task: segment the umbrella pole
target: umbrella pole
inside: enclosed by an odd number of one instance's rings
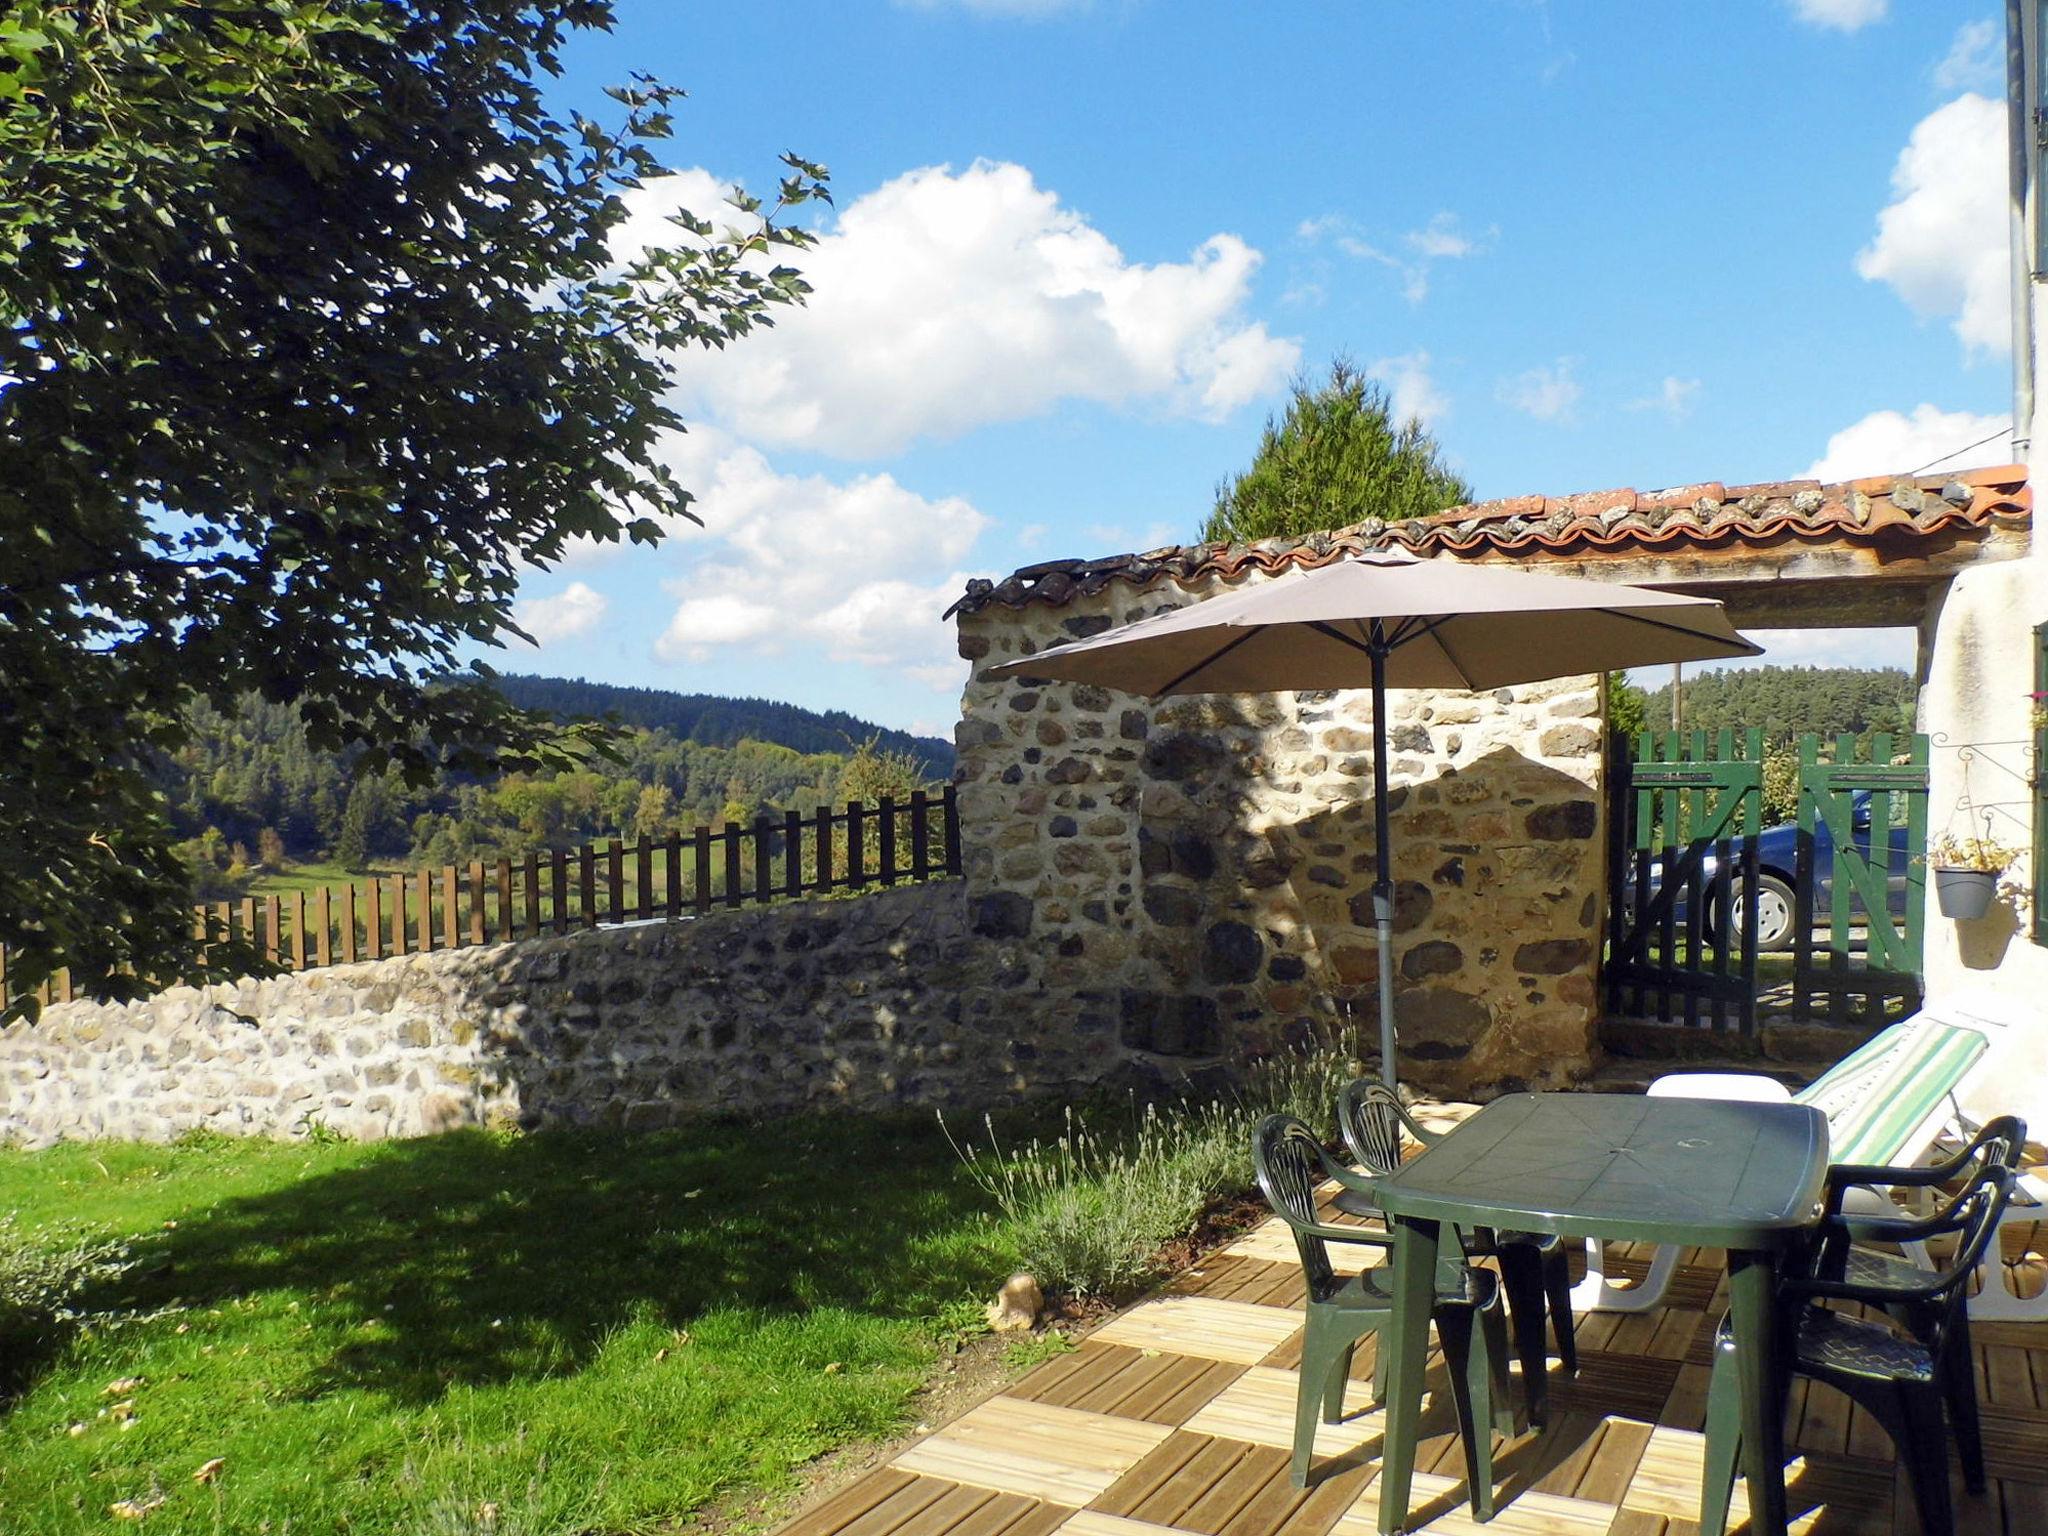
[[[1371,650],[1374,746],[1376,880],[1371,891],[1377,937],[1379,1010],[1382,1079],[1391,1089],[1397,1078],[1393,969],[1393,920],[1394,890],[1391,859],[1385,676],[1387,650],[1378,621],[1373,622]]]

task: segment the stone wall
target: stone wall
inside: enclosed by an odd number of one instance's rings
[[[1120,581],[1062,604],[986,605],[960,614],[960,653],[976,664],[958,732],[961,825],[970,897],[981,922],[1028,944],[1034,992],[1070,1000],[1074,1015],[1132,1050],[1169,1058],[1257,1053],[1350,1016],[1375,1041],[1377,962],[1369,897],[1374,871],[1370,694],[1349,692],[1141,699],[1088,686],[983,680],[981,668],[1209,595],[1225,586],[1213,576],[1191,587],[1163,577],[1142,590]],[[1580,677],[1490,693],[1396,692],[1389,697],[1402,1072],[1456,1095],[1566,1083],[1590,1067],[1605,869],[1600,774],[1603,704],[1597,677]]]
[[[957,735],[966,881],[331,968],[115,1006],[75,1002],[0,1032],[0,1139],[34,1143],[89,1135],[161,1140],[195,1128],[284,1136],[315,1122],[356,1137],[414,1134],[468,1124],[656,1126],[699,1113],[980,1105],[1101,1085],[1168,1086],[1183,1073],[1311,1038],[1350,1016],[1369,1045],[1376,1039],[1370,697],[1352,693],[1141,700],[1090,687],[986,682],[976,670]],[[1488,693],[1394,693],[1391,727],[1399,1007],[1404,1075],[1459,1096],[1567,1083],[1590,1066],[1604,869],[1599,764],[1603,701],[1593,678]],[[989,664],[1209,594],[1165,579],[1142,591],[1120,583],[1060,606],[984,607],[961,615],[961,654]]]
[[[0,1140],[36,1144],[88,1135],[159,1141],[202,1126],[236,1134],[289,1135],[313,1120],[353,1137],[408,1135],[466,1125],[604,1124],[640,1129],[703,1113],[978,1105],[1036,1094],[1065,1094],[1115,1068],[1120,1054],[1106,1035],[1091,1037],[1058,1011],[1016,1008],[1009,995],[1026,977],[1026,956],[1015,942],[970,931],[963,884],[952,881],[866,895],[329,968],[202,990],[182,988],[130,1005],[66,1004],[0,1032]]]

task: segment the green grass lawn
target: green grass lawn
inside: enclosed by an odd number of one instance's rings
[[[337,935],[344,892],[353,884],[360,902],[367,903],[367,885],[381,880],[385,941],[389,940],[390,902],[389,883],[394,874],[407,876],[408,944],[416,928],[419,910],[415,882],[420,867],[380,864],[353,871],[335,862],[293,864],[252,874],[245,892],[259,901],[274,894],[284,901],[286,932],[291,927],[291,897],[302,892],[310,907],[319,890],[331,891]],[[499,905],[495,860],[484,863],[487,923],[492,936],[503,935],[505,921]],[[636,911],[640,891],[636,861],[629,858],[623,863],[622,911]],[[516,864],[511,924],[524,935],[528,917],[523,880],[523,864]],[[665,911],[667,884],[664,867],[657,863],[647,893],[648,910],[657,916]],[[538,912],[542,923],[552,923],[555,910],[550,871],[542,867]],[[437,866],[430,887],[431,924],[438,941],[444,929],[441,885]],[[595,871],[597,909],[604,914],[610,911],[609,863],[600,858]],[[458,868],[463,883],[458,899],[457,930],[467,935],[471,913],[467,864]],[[571,863],[567,911],[581,923],[578,865]],[[694,906],[695,886],[688,882],[679,899],[685,910]],[[742,890],[752,890],[752,866],[743,872]],[[830,894],[857,898],[860,892],[844,891]],[[783,866],[777,861],[777,879]]]
[[[196,1141],[166,1149],[104,1143],[0,1154],[0,1210],[52,1245],[77,1224],[136,1240],[138,1266],[110,1297],[155,1317],[78,1337],[41,1359],[0,1361],[16,1395],[0,1398],[0,1530],[12,1536],[125,1529],[108,1506],[162,1497],[141,1528],[157,1533],[557,1536],[670,1531],[720,1503],[789,1489],[798,1468],[832,1448],[895,1431],[969,1298],[988,1292],[1007,1264],[978,1193],[928,1116],[916,1120],[720,1125],[632,1138],[471,1133],[375,1145]],[[196,1484],[192,1474],[216,1456],[226,1461],[216,1482]],[[132,1401],[131,1423],[109,1410]]]
[[[259,897],[275,893],[286,897],[301,890],[310,896],[324,887],[338,891],[353,883],[359,885],[372,878],[386,878],[395,873],[411,873],[410,865],[403,868],[381,864],[361,870],[350,870],[337,863],[291,863],[278,870],[263,870],[253,875],[248,886],[249,893]]]

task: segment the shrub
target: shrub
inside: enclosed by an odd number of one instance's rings
[[[1251,1136],[1259,1121],[1275,1111],[1295,1114],[1329,1134],[1336,1092],[1359,1071],[1355,1050],[1335,1041],[1309,1051],[1284,1053],[1251,1066],[1230,1093],[1204,1101],[1185,1099],[1138,1106],[1127,1124],[1091,1124],[1085,1113],[1069,1110],[1061,1134],[1005,1152],[990,1120],[986,1147],[960,1148],[972,1175],[996,1207],[1005,1237],[1023,1265],[1048,1290],[1080,1296],[1125,1296],[1160,1276],[1167,1244],[1191,1235],[1214,1202],[1252,1189]]]
[[[1798,811],[1800,763],[1795,748],[1789,743],[1770,743],[1765,746],[1761,770],[1762,817],[1765,825],[1774,825],[1795,819]]]
[[[95,1291],[104,1291],[128,1274],[134,1263],[125,1244],[82,1231],[61,1238],[46,1234],[32,1238],[22,1233],[13,1214],[0,1215],[0,1390],[15,1386],[34,1362],[49,1357],[78,1327],[115,1318],[116,1314],[87,1306]]]

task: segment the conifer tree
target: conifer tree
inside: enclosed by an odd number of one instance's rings
[[[1439,445],[1415,417],[1397,424],[1386,389],[1340,357],[1322,383],[1297,377],[1284,415],[1268,420],[1251,467],[1222,483],[1202,535],[1207,542],[1241,542],[1340,528],[1373,516],[1391,521],[1426,515],[1472,499],[1470,485],[1441,462]]]

